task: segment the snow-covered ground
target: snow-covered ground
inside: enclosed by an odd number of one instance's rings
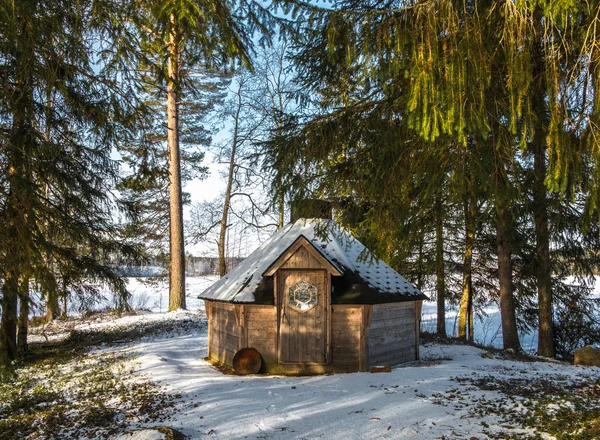
[[[166,313],[168,302],[168,283],[148,284],[147,279],[129,278],[128,285],[132,294],[131,306],[145,310],[137,314],[120,317],[105,314],[50,324],[44,329],[32,329],[31,342],[65,338],[74,331],[118,332],[130,328],[147,328],[163,324],[163,332],[144,332],[134,341],[96,347],[91,353],[124,355],[130,360],[123,379],[158,382],[175,400],[175,407],[165,424],[179,430],[190,438],[243,439],[363,439],[382,438],[405,439],[460,439],[523,438],[537,433],[512,419],[506,414],[526,413],[531,402],[521,397],[510,396],[503,384],[533,384],[542,379],[562,390],[579,383],[589,383],[595,392],[600,392],[600,383],[593,388],[600,375],[600,368],[578,367],[558,362],[528,362],[503,359],[500,355],[463,345],[430,344],[421,347],[421,361],[396,367],[389,373],[360,373],[310,377],[242,376],[225,375],[203,359],[207,356],[207,326],[203,303],[196,296],[217,277],[188,277],[186,282],[188,311]],[[476,341],[494,344],[501,341],[499,314],[497,308],[491,306],[483,323],[476,321]],[[423,306],[423,330],[433,330],[435,324],[435,303],[431,302]],[[558,399],[550,404],[556,411],[569,410],[571,403]],[[448,312],[448,334],[455,333],[455,313]],[[97,308],[110,307],[113,302],[110,292],[105,292],[106,299]],[[144,427],[143,422],[132,419],[131,427]],[[164,323],[173,323],[172,329],[164,332]],[[524,348],[534,344],[522,339]],[[542,434],[541,438],[552,439],[550,435]]]
[[[394,368],[391,373],[361,373],[308,377],[250,376],[225,375],[203,360],[207,354],[207,338],[206,321],[202,310],[193,312],[147,313],[99,322],[77,323],[74,330],[107,329],[146,325],[162,321],[195,320],[198,324],[195,331],[182,332],[175,330],[155,336],[145,336],[136,342],[109,347],[103,346],[95,350],[129,356],[136,376],[158,382],[172,395],[178,395],[172,416],[165,424],[192,438],[239,439],[406,439],[476,439],[505,438],[503,433],[510,433],[518,438],[535,432],[507,422],[502,413],[521,404],[519,400],[511,400],[499,389],[485,389],[472,385],[478,381],[486,381],[494,386],[502,381],[519,380],[529,383],[542,377],[547,381],[557,381],[561,387],[582,381],[593,382],[600,376],[600,368],[579,367],[557,362],[524,362],[505,359],[471,346],[434,344],[421,347],[421,361]],[[148,427],[133,421],[133,427]],[[491,412],[485,412],[482,408],[496,408]],[[560,408],[562,402],[555,402],[555,407]]]

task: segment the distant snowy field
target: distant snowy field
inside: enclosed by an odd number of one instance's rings
[[[142,309],[154,312],[166,312],[168,309],[169,284],[167,279],[158,282],[154,281],[150,278],[139,278],[129,277],[127,280],[127,287],[131,295],[130,305],[135,309]],[[192,277],[186,277],[186,301],[188,310],[204,310],[204,301],[196,297],[220,278],[216,275],[212,276]],[[101,305],[108,306],[114,303],[114,298],[111,292],[105,291],[106,301]]]
[[[146,277],[126,277],[127,288],[131,295],[129,303],[134,310],[144,310],[158,313],[168,311],[169,280]],[[212,276],[192,277],[186,277],[186,304],[188,310],[204,310],[204,302],[196,297],[204,290],[220,278],[216,274]],[[109,288],[100,286],[101,295],[92,306],[86,305],[91,310],[102,310],[115,308],[115,296]],[[79,316],[83,310],[77,297],[69,299],[68,307],[70,316]],[[31,315],[41,315],[44,311],[38,307],[31,309]],[[31,293],[37,296],[35,304],[44,304],[36,291]]]
[[[483,309],[485,315],[480,318],[476,316],[474,320],[474,339],[476,343],[486,346],[490,346],[498,348],[502,348],[502,341],[501,318],[499,309],[497,304],[493,304]],[[437,306],[434,301],[423,302],[421,330],[434,333],[436,332]],[[537,351],[538,335],[537,330],[530,333],[519,333],[522,349],[526,352],[533,354]],[[456,337],[458,334],[458,310],[446,310],[446,331],[448,336]],[[596,281],[593,296],[600,299],[600,277],[596,277]],[[575,282],[572,280],[567,280],[567,282]]]
[[[130,305],[135,310],[144,310],[159,313],[166,312],[168,308],[168,278],[161,281],[148,277],[127,277],[127,287],[131,294]],[[497,305],[493,304],[484,309],[485,317],[475,317],[474,330],[474,339],[477,344],[502,348],[502,338],[500,313]],[[216,274],[212,276],[186,277],[186,297],[188,310],[204,310],[204,302],[196,297],[219,278]],[[421,330],[434,333],[436,329],[437,307],[435,301],[428,301],[423,303]],[[457,336],[458,328],[458,310],[446,310],[446,331],[449,336]],[[537,349],[537,332],[520,334],[521,346],[526,352],[535,353]],[[101,310],[114,307],[115,301],[113,293],[105,288],[102,292],[102,297],[92,309]],[[78,315],[81,311],[76,299],[69,304],[71,315]],[[597,277],[594,296],[600,298],[600,277]],[[41,310],[35,310],[31,313],[41,314]]]

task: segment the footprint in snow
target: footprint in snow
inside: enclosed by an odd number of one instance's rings
[[[276,409],[275,405],[270,405],[265,409],[270,412],[276,411],[274,410]]]

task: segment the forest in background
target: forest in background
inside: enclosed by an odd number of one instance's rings
[[[236,224],[241,235],[282,227],[286,203],[292,200],[322,198],[333,202],[336,220],[419,288],[433,292],[438,303],[438,333],[445,334],[444,312],[448,304],[460,305],[459,337],[471,340],[477,315],[490,300],[500,303],[504,348],[519,350],[518,328],[539,329],[539,356],[569,358],[574,348],[600,339],[597,301],[590,296],[599,256],[600,146],[600,6],[598,1],[336,1],[322,5],[299,1],[218,1],[98,0],[42,2],[0,2],[0,270],[1,295],[0,362],[5,368],[26,352],[31,288],[41,292],[49,321],[59,317],[69,294],[95,301],[103,283],[119,294],[118,308],[128,309],[128,291],[113,262],[117,254],[121,264],[139,265],[161,253],[169,257],[170,311],[185,307],[185,245],[207,239],[217,244],[220,275],[226,274],[227,235]],[[184,226],[183,206],[190,203],[182,183],[206,175],[204,153],[210,149],[227,167],[223,197],[190,207],[190,222]],[[213,135],[225,125],[229,134],[216,141]],[[577,285],[564,281],[575,275]]]

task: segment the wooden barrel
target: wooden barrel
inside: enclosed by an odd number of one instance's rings
[[[256,374],[260,371],[262,364],[262,359],[260,353],[256,349],[252,348],[241,348],[235,355],[233,359],[233,367],[236,373],[240,375]]]

